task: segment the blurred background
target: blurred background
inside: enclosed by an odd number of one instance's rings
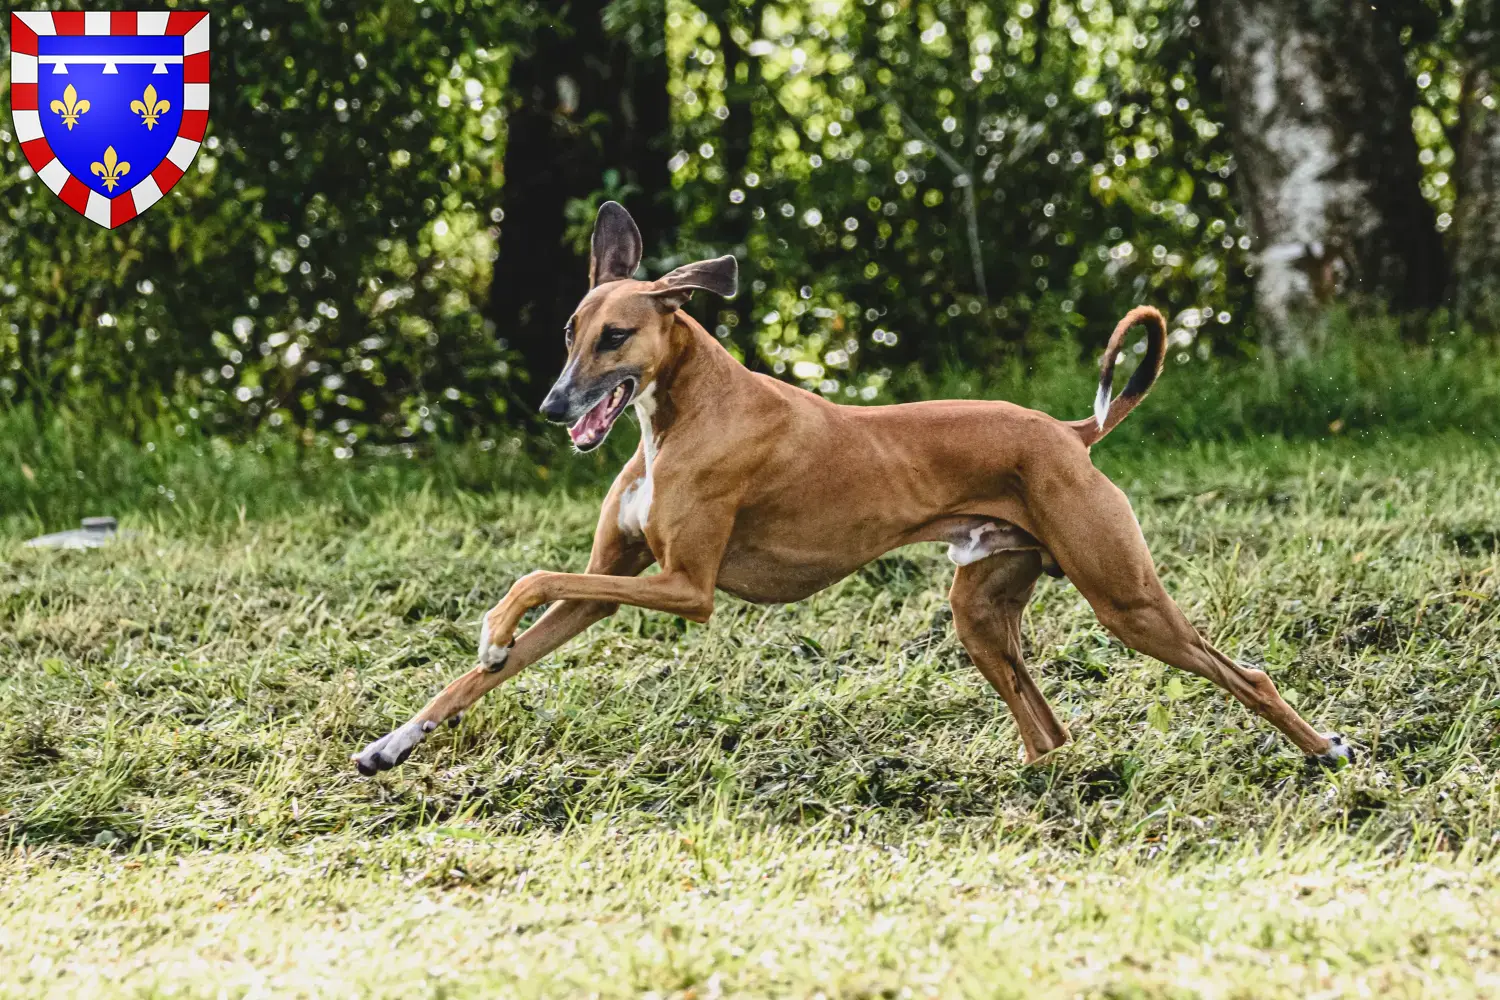
[[[695,302],[694,313],[749,365],[844,402],[893,401],[927,395],[1006,395],[1074,418],[1087,411],[1096,355],[1117,316],[1142,301],[1170,312],[1169,401],[1147,409],[1134,434],[1327,434],[1418,423],[1496,430],[1496,263],[1500,258],[1500,120],[1492,79],[1500,58],[1495,0],[801,0],[572,0],[566,4],[493,0],[208,3],[214,23],[212,109],[206,148],[172,196],[123,229],[108,233],[69,210],[34,177],[9,133],[0,188],[0,408],[14,455],[0,482],[24,489],[25,446],[60,422],[131,442],[174,436],[289,443],[339,459],[428,452],[444,441],[525,454],[556,445],[531,416],[562,358],[561,326],[586,286],[585,248],[596,205],[611,197],[628,205],[645,234],[651,276],[691,258],[733,252],[742,262],[742,293],[733,303]]]

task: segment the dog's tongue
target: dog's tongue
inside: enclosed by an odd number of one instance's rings
[[[568,430],[574,444],[582,446],[592,444],[608,429],[608,418],[614,393],[606,395]]]

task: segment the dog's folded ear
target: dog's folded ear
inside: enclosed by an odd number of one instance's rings
[[[706,290],[727,299],[732,298],[737,294],[738,267],[736,258],[730,254],[715,259],[691,263],[676,269],[656,281],[656,288],[650,293],[663,311],[670,312],[680,308],[686,303],[694,290]]]
[[[639,230],[627,210],[617,202],[607,201],[599,208],[591,240],[590,287],[632,277],[640,265],[643,249],[643,243]]]

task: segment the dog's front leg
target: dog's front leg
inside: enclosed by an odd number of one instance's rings
[[[629,604],[704,621],[711,615],[717,570],[733,524],[733,508],[725,504],[716,517],[700,503],[689,523],[663,537],[661,574],[642,579],[635,576],[656,560],[641,538],[623,539],[615,528],[614,504],[607,503],[602,515],[588,574],[533,572],[517,581],[503,600],[485,616],[479,665],[453,682],[409,722],[368,746],[353,758],[360,772],[368,775],[399,765],[442,720],[457,716],[483,694],[616,609],[619,604]],[[510,643],[516,627],[527,609],[558,601],[538,622]],[[673,523],[663,516],[664,527]]]
[[[598,602],[563,602],[554,606],[504,650],[503,666],[496,667],[480,664],[451,682],[408,722],[370,744],[352,758],[361,774],[371,775],[403,763],[415,747],[445,720],[454,723],[481,697],[600,620],[613,613],[615,606]]]
[[[370,775],[402,764],[416,746],[444,720],[454,722],[482,696],[616,610],[617,604],[594,601],[565,601],[554,605],[531,627],[492,658],[452,681],[408,722],[367,746],[352,758],[361,773]],[[617,527],[616,496],[612,493],[602,512],[588,567],[589,573],[634,576],[649,567],[656,559],[641,539],[625,539]]]
[[[693,573],[667,571],[646,580],[606,575],[534,572],[518,580],[504,599],[487,614],[482,630],[478,666],[451,684],[410,722],[369,746],[353,759],[361,772],[369,775],[401,764],[442,719],[454,717],[485,693],[596,621],[613,613],[621,603],[677,614],[699,622],[707,621],[713,610],[712,576],[705,585]],[[532,607],[558,601],[537,623],[512,642],[511,638],[522,616]]]
[[[700,623],[708,620],[714,608],[713,580],[686,571],[665,569],[659,575],[645,578],[631,578],[536,571],[518,580],[504,599],[487,613],[481,632],[479,657],[481,663],[494,669],[508,662],[510,640],[523,615],[534,607],[556,601],[606,602],[612,605],[626,604],[681,616]]]
[[[663,570],[657,575],[645,578],[535,571],[517,580],[505,597],[486,616],[480,633],[479,662],[497,668],[509,658],[506,649],[523,615],[534,607],[556,601],[598,601],[613,605],[626,604],[706,622],[713,612],[716,577],[733,524],[733,506],[726,503],[712,507],[701,502],[691,508],[691,516],[673,520],[671,508],[657,514],[660,533],[653,540]]]

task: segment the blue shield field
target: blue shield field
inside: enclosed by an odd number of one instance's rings
[[[12,15],[12,104],[17,132],[32,169],[64,202],[108,229],[124,223],[159,200],[179,180],[200,146],[207,120],[208,80],[208,21],[205,13],[37,12]]]

